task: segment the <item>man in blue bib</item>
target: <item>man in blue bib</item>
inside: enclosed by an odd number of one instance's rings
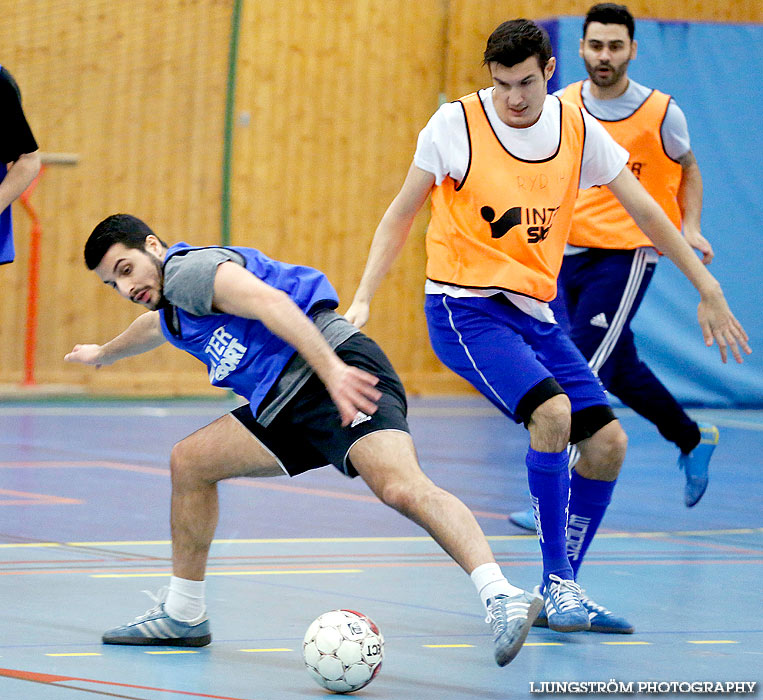
[[[504,667],[518,652],[542,605],[542,599],[511,585],[503,575],[474,516],[458,498],[434,485],[420,469],[406,420],[407,408],[404,388],[385,355],[375,343],[337,313],[338,296],[325,276],[316,269],[274,261],[255,249],[240,247],[193,247],[181,242],[169,247],[142,221],[125,213],[108,217],[96,227],[85,245],[85,265],[127,299],[149,309],[116,338],[102,345],[76,345],[65,360],[98,366],[153,349],[167,341],[200,359],[207,367],[211,383],[234,390],[249,402],[177,443],[171,454],[173,575],[166,594],[156,598],[157,605],[135,621],[104,633],[104,644],[203,646],[211,641],[204,596],[206,561],[218,518],[217,481],[235,477],[291,476],[331,464],[350,477],[360,475],[380,500],[423,527],[471,577],[486,610],[493,631],[495,662]]]

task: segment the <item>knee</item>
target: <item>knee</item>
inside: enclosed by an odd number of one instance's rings
[[[593,478],[599,478],[607,480],[616,478],[624,460],[627,448],[628,438],[620,425],[619,421],[612,421],[592,436],[585,447],[581,447],[581,455],[585,458],[583,463],[576,467],[584,476],[583,471],[590,470]]]
[[[604,448],[608,456],[608,460],[618,465],[618,469],[622,464],[626,454],[628,442],[628,438],[618,421],[614,421],[610,424],[612,428],[605,437]]]
[[[171,451],[170,458],[170,467],[171,479],[174,486],[190,482],[194,477],[195,468],[194,466],[193,451],[190,449],[185,440],[174,445]]]
[[[414,517],[434,499],[440,494],[441,490],[426,477],[421,479],[409,480],[394,479],[383,485],[377,495],[383,503],[407,517]]]
[[[412,511],[416,496],[416,490],[409,485],[399,480],[393,480],[383,485],[378,495],[381,501],[386,505],[401,513],[406,514]]]
[[[569,399],[566,394],[558,394],[540,404],[533,412],[527,425],[531,435],[531,442],[534,448],[544,451],[560,451],[566,448],[569,441],[571,422],[571,407]]]

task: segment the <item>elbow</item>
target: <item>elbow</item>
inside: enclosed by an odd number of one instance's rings
[[[32,156],[30,164],[32,171],[32,180],[38,176],[41,171],[42,165],[41,156],[40,158],[39,152],[35,152]]]
[[[42,162],[39,150],[31,153],[24,154],[16,161],[16,165],[23,168],[23,172],[26,174],[27,186],[35,179],[41,170]]]
[[[29,167],[34,171],[35,176],[39,173],[42,163],[41,156],[39,151],[35,151],[35,152],[28,154],[29,163]]]

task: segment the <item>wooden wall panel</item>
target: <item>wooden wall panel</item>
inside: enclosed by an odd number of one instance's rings
[[[324,270],[339,291],[343,309],[347,307],[360,276],[375,226],[402,183],[415,149],[416,136],[438,104],[446,17],[442,0],[367,0],[363,2],[325,2],[262,0],[245,4],[239,62],[233,193],[233,243],[255,246],[280,259],[312,265]],[[424,255],[422,242],[426,217],[421,216],[403,253],[377,296],[367,331],[379,340],[414,392],[430,374],[445,375],[429,348],[423,314]]]
[[[19,80],[28,117],[43,150],[80,153],[82,162],[75,168],[49,167],[31,200],[42,219],[43,246],[37,379],[42,384],[69,385],[94,392],[171,394],[209,392],[205,374],[196,361],[169,347],[100,372],[63,364],[61,357],[77,342],[103,342],[125,327],[139,311],[102,286],[82,263],[82,245],[95,224],[111,212],[128,211],[146,219],[165,240],[207,243],[219,241],[223,124],[232,0],[26,0],[4,3],[0,60]],[[577,0],[518,0],[510,5],[495,0],[244,0],[235,111],[232,230],[233,244],[252,245],[282,259],[310,264],[325,270],[338,289],[345,309],[358,281],[375,226],[401,184],[415,148],[416,135],[436,108],[441,93],[449,100],[487,83],[481,56],[488,33],[509,15],[535,18],[583,14],[590,3]],[[425,213],[417,221],[404,252],[376,298],[368,330],[389,353],[411,392],[463,391],[466,385],[441,367],[429,348],[422,314]],[[29,220],[15,203],[18,257],[14,265],[0,267],[0,384],[17,385],[22,379]],[[637,17],[745,22],[761,21],[761,5],[743,0],[638,0],[628,4]]]
[[[133,358],[103,372],[64,364],[62,358],[75,342],[103,342],[124,328],[140,311],[104,287],[82,264],[82,246],[95,224],[107,215],[123,210],[145,218],[165,240],[214,241],[219,240],[222,142],[231,0],[27,0],[6,6],[0,30],[1,60],[17,78],[23,94],[25,111],[43,151],[79,152],[82,161],[76,168],[48,167],[31,201],[42,219],[42,263],[40,281],[40,317],[36,375],[38,383],[77,385],[93,391],[144,392],[146,387],[140,373],[149,366],[159,393],[173,392],[187,384],[186,391],[208,391],[208,382],[197,361],[169,347],[144,358]],[[0,271],[3,292],[2,311],[3,357],[0,361],[0,383],[17,383],[22,377],[23,347],[23,301],[26,295],[29,220],[17,203],[14,208],[19,254],[17,263]]]

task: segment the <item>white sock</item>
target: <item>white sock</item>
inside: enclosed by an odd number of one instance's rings
[[[470,576],[475,586],[486,609],[488,600],[498,595],[516,596],[523,592],[523,589],[518,588],[509,583],[503,574],[498,564],[493,562],[480,565],[471,572]]]
[[[205,581],[188,580],[172,576],[170,582],[168,593],[164,606],[165,610],[169,616],[176,620],[185,622],[194,623],[201,620],[205,612]]]

